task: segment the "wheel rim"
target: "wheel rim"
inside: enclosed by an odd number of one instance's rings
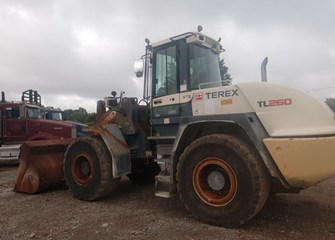
[[[194,170],[193,175],[193,185],[196,192],[199,197],[207,204],[218,207],[226,205],[231,202],[234,198],[236,194],[237,190],[237,179],[233,169],[224,161],[220,159],[214,158],[208,158],[203,160],[198,164]]]
[[[78,153],[80,154],[76,155],[72,163],[71,167],[72,175],[74,179],[78,184],[83,185],[88,185],[91,181],[93,179],[94,173],[94,169],[93,160],[88,154],[84,153]]]

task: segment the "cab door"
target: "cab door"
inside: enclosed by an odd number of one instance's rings
[[[22,117],[20,113],[20,107],[18,106],[15,106],[11,107],[7,107],[5,111],[5,122],[3,131],[4,137],[4,142],[7,143],[18,143],[26,140],[27,136],[26,125],[27,123],[26,118]]]
[[[187,90],[187,72],[186,74],[187,64],[186,43],[183,39],[179,41],[176,41],[154,48],[153,53],[152,93],[152,123],[155,128],[157,135],[164,136],[175,136],[182,116],[185,116],[185,112],[181,105],[181,93]]]

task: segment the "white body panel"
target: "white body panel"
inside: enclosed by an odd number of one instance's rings
[[[326,104],[319,101],[308,94],[295,89],[274,84],[266,83],[246,83],[237,85],[254,110],[268,133],[272,137],[299,136],[328,135],[335,134],[335,118],[334,114]]]
[[[176,93],[178,94],[167,95],[167,96],[158,97],[153,100],[153,107],[169,106],[170,105],[179,104],[180,102],[180,94]]]
[[[253,112],[253,110],[248,102],[241,94],[239,88],[235,85],[231,85],[229,86],[204,89],[193,91],[192,106],[193,114],[194,116],[207,115],[215,115],[232,114]]]
[[[209,115],[215,115],[232,114],[253,112],[254,111],[248,102],[243,96],[237,86],[231,84],[231,86],[211,88],[205,89],[196,90],[191,92],[183,92],[179,94],[174,94],[155,98],[153,101],[153,108],[158,107],[168,106],[176,104],[182,104],[192,102],[192,111],[194,116]]]

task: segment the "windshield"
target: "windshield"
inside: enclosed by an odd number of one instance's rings
[[[58,120],[63,120],[62,117],[62,113],[60,112],[51,112],[47,114],[47,119]]]
[[[189,69],[191,88],[192,90],[202,88],[207,88],[221,86],[221,81],[219,63],[219,58],[217,54],[216,54],[210,49],[199,46],[200,45],[190,44],[189,47]]]
[[[27,107],[27,110],[28,118],[41,118],[40,108],[39,110],[39,108]]]

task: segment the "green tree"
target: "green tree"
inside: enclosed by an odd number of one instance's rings
[[[63,113],[63,120],[69,120],[70,115],[74,112],[73,111],[72,109],[66,109],[68,110],[64,110]]]
[[[78,122],[86,124],[91,123],[93,123],[95,119],[96,113],[88,113],[86,110],[86,109],[79,107],[79,109],[75,110],[69,109],[64,111],[63,118],[64,116],[64,120],[66,120]]]
[[[326,101],[325,101],[327,105],[331,108],[334,113],[335,113],[335,98],[326,98]]]
[[[96,117],[96,113],[88,113],[85,118],[84,123],[89,124],[89,123],[93,123],[94,122]]]
[[[225,59],[219,59],[219,64],[220,70],[221,80],[225,80],[226,84],[226,85],[230,85],[232,81],[232,77],[231,76],[228,72],[228,67],[225,65],[224,60]]]

